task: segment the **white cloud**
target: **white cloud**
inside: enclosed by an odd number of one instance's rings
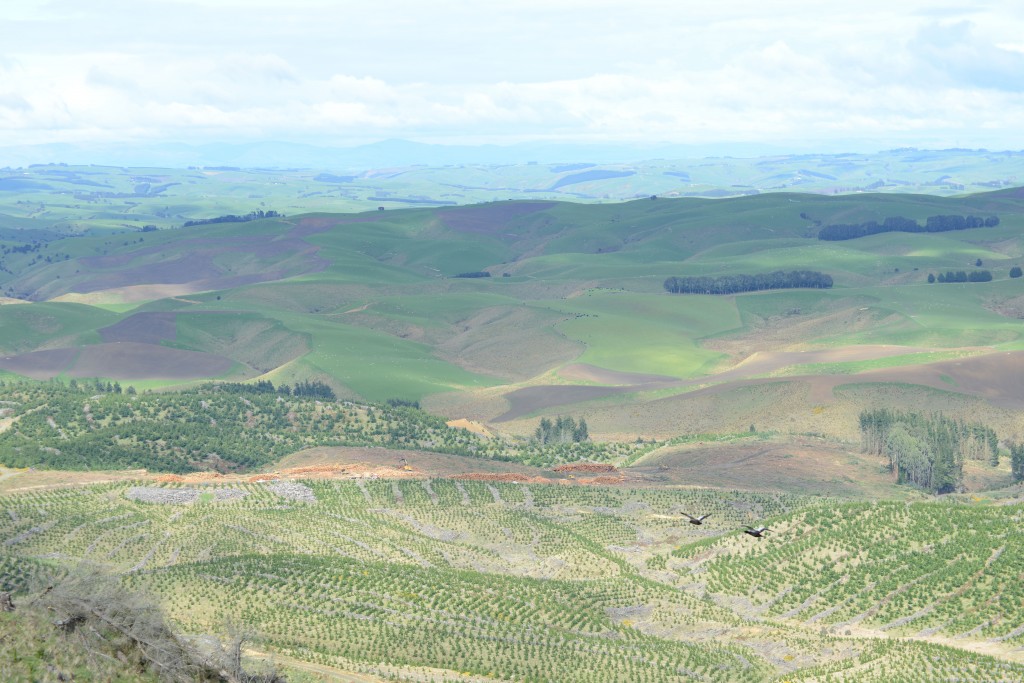
[[[699,4],[642,0],[626,5],[616,0],[530,0],[469,4],[452,0],[429,3],[393,0],[361,4],[298,0],[288,5],[262,0],[110,2],[99,12],[74,0],[28,5],[11,14],[0,65],[0,145],[67,140],[162,138],[193,142],[266,138],[317,141],[411,137],[437,141],[551,139],[703,142],[739,140],[773,142],[857,139],[909,144],[946,139],[988,146],[1023,147],[1024,76],[1024,12],[1013,2],[994,2],[985,6],[934,8],[927,1],[897,3],[869,0],[844,10],[796,0],[765,3],[734,0]]]

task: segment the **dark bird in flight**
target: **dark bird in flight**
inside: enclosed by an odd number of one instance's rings
[[[754,527],[746,526],[743,532],[751,536],[760,539],[768,532],[772,530],[764,526]]]
[[[688,518],[690,524],[697,525],[702,525],[705,519],[711,515],[709,514],[704,514],[699,517],[695,517],[688,514],[684,512],[683,515]]]

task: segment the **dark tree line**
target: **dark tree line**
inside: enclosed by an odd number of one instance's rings
[[[984,270],[967,272],[962,271],[948,271],[945,273],[941,273],[936,277],[930,273],[928,277],[928,283],[950,283],[981,282],[987,282],[992,281],[993,277],[990,271]]]
[[[291,396],[315,398],[327,400],[336,400],[336,395],[330,386],[320,381],[308,381],[308,380],[296,384],[291,390]],[[278,392],[287,394],[288,385],[281,385]]]
[[[1009,445],[1011,461],[1011,472],[1015,482],[1019,482],[1024,481],[1024,444],[1011,443]]]
[[[407,408],[420,409],[419,401],[396,398],[390,398],[385,401],[387,405],[394,408],[400,408],[405,407]]]
[[[98,392],[122,394],[122,387],[119,382],[105,382],[99,379],[85,380],[80,381],[72,377],[68,385],[70,389],[79,390],[86,392]],[[129,386],[129,393],[134,394],[134,388]]]
[[[254,383],[221,383],[209,385],[220,390],[235,394],[240,394],[255,393],[259,394],[270,393],[285,393],[278,391],[270,380],[259,380]],[[290,389],[287,393],[290,394]]]
[[[951,215],[939,215],[926,218],[925,224],[921,225],[915,220],[902,217],[888,217],[881,223],[870,221],[858,224],[837,224],[824,226],[819,230],[818,240],[840,241],[889,232],[931,233],[960,230],[983,227],[994,227],[999,225],[999,217],[994,215],[987,217]]]
[[[286,384],[282,384],[276,387],[270,380],[259,380],[254,383],[220,383],[209,386],[220,390],[235,394],[267,394],[274,393],[286,396],[305,397],[336,401],[336,396],[330,386],[320,381],[305,381],[297,383],[293,388]]]
[[[283,217],[283,214],[273,210],[266,211],[260,210],[256,210],[244,215],[235,215],[231,214],[205,219],[197,219],[189,220],[183,223],[183,227],[187,227],[210,224],[227,223],[246,222],[266,218],[272,218]]]
[[[832,276],[816,271],[800,270],[788,272],[778,271],[771,273],[748,275],[744,274],[713,277],[671,277],[665,280],[664,287],[669,293],[710,294],[728,294],[752,291],[797,288],[831,288],[833,284]]]
[[[559,416],[554,422],[547,418],[542,418],[534,435],[536,440],[542,444],[569,443],[577,443],[584,442],[589,440],[588,428],[585,420],[581,418],[578,423],[570,416],[566,417]]]
[[[861,412],[859,418],[863,449],[869,453],[888,457],[890,470],[896,475],[898,483],[906,483],[937,493],[949,493],[962,489],[964,459],[986,460],[993,465],[998,465],[998,438],[992,429],[977,423],[966,423],[938,415],[925,415],[880,409]]]
[[[455,275],[456,278],[487,278],[491,277],[491,273],[486,271],[473,271],[469,272],[466,272]]]

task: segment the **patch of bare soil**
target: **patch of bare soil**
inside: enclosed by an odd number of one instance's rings
[[[293,468],[324,467],[351,467],[357,465],[369,467],[389,467],[398,472],[405,472],[401,468],[406,462],[413,471],[413,476],[442,477],[476,472],[487,473],[511,473],[529,476],[554,477],[561,476],[539,468],[514,463],[423,451],[360,447],[318,447],[300,451],[283,459],[276,468],[280,473]]]
[[[508,222],[516,218],[538,212],[555,205],[554,202],[499,202],[438,211],[437,215],[446,226],[458,232],[493,235],[504,232]]]
[[[130,316],[113,325],[100,329],[99,334],[104,342],[134,342],[150,344],[158,344],[165,340],[174,340],[176,336],[176,322],[177,312],[141,312]]]
[[[616,473],[620,471],[616,466],[608,464],[583,462],[569,463],[555,467],[552,471],[559,472],[584,473]]]
[[[791,440],[754,441],[731,443],[697,443],[665,448],[651,454],[629,470],[633,474],[643,474],[664,484],[701,486],[845,496],[873,495],[882,492],[889,494],[897,489],[890,475],[882,469],[882,460],[863,455],[842,445],[820,439],[795,437]]]
[[[448,420],[445,424],[449,427],[461,429],[489,438],[491,438],[495,435],[481,423],[463,418]]]
[[[74,348],[61,348],[33,352],[11,356],[0,357],[0,369],[6,370],[35,379],[47,379],[62,373],[70,367],[77,357],[80,349]]]
[[[999,352],[960,359],[913,366],[874,370],[846,377],[842,384],[856,382],[898,382],[923,385],[943,390],[969,394],[981,397],[997,406],[1011,408],[1024,408],[1024,382],[1020,381],[1024,374],[1024,351]]]
[[[0,368],[35,379],[46,379],[62,374],[74,377],[107,377],[115,379],[156,379],[189,380],[223,375],[234,365],[231,359],[211,354],[133,342],[112,342],[73,348],[44,350],[0,358]]]
[[[985,308],[1005,317],[1013,319],[1024,319],[1024,295],[1005,299],[989,301],[985,304]]]
[[[638,483],[624,475],[618,475],[616,476],[600,476],[579,478],[574,481],[580,485],[601,486],[605,486],[629,484],[634,485]]]
[[[676,377],[649,374],[620,372],[582,363],[576,363],[564,367],[558,370],[558,376],[571,381],[581,381],[607,385],[631,385],[644,384],[652,382],[658,382],[677,381]]]

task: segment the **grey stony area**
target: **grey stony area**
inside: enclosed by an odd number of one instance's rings
[[[248,492],[240,489],[230,488],[211,488],[207,489],[187,488],[169,488],[137,486],[129,489],[125,494],[127,498],[140,502],[159,504],[185,504],[192,503],[198,500],[201,494],[206,493],[213,494],[215,502],[240,499],[247,496]]]
[[[296,482],[286,481],[277,481],[266,485],[266,488],[277,495],[287,499],[294,500],[302,502],[315,503],[317,500],[314,493],[308,486]]]

